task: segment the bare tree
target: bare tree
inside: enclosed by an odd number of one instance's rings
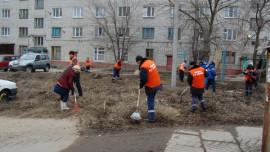
[[[254,11],[255,11],[255,17],[253,22],[251,19],[250,23],[252,26],[252,23],[255,31],[255,44],[253,54],[253,64],[256,65],[257,61],[258,46],[260,45],[260,35],[264,27],[268,24],[269,24],[270,20],[270,0],[252,0],[251,3],[251,12]],[[265,53],[265,49],[260,56],[260,60],[262,58]],[[255,27],[254,25],[255,23]]]
[[[102,42],[112,51],[116,60],[123,59],[126,53],[128,52],[131,45],[136,41],[134,39],[138,36],[135,36],[139,29],[135,25],[134,23],[136,19],[136,9],[138,8],[140,0],[136,1],[130,0],[103,0],[99,1],[95,0],[88,1],[89,5],[89,9],[95,24],[98,26],[95,30],[95,34],[103,36]]]
[[[203,46],[205,53],[205,60],[209,60],[211,53],[211,48],[212,40],[216,38],[213,35],[216,23],[217,23],[217,17],[219,12],[225,8],[230,6],[239,1],[237,0],[186,0],[185,3],[185,7],[180,8],[180,11],[187,16],[192,20],[198,25],[200,31],[203,36]],[[193,39],[195,42],[198,37],[198,33],[196,37],[196,32],[194,32],[194,36],[195,36]],[[169,0],[170,3],[173,4],[173,0]],[[192,44],[197,44],[197,41]]]

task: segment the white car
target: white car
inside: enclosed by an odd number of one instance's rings
[[[16,97],[18,90],[16,84],[16,83],[9,81],[0,79],[0,103],[4,102],[8,102],[10,98],[11,99],[12,99]]]

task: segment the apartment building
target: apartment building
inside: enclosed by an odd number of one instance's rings
[[[11,52],[17,54],[22,54],[28,51],[38,51],[49,54],[53,63],[61,63],[69,61],[68,51],[76,51],[79,61],[84,62],[87,57],[90,57],[94,63],[107,64],[112,64],[115,60],[115,56],[122,55],[126,64],[135,65],[135,57],[139,54],[155,61],[158,66],[170,70],[172,65],[172,52],[173,32],[176,31],[178,36],[178,50],[177,55],[179,64],[184,60],[192,60],[195,52],[198,61],[204,59],[203,36],[198,26],[192,22],[188,16],[183,13],[179,12],[179,26],[177,30],[173,30],[173,23],[174,9],[169,4],[167,0],[147,0],[143,1],[135,0],[119,0],[109,4],[106,0],[59,0],[56,2],[52,0],[0,0],[1,17],[0,22],[1,33],[0,38],[0,51],[4,53]],[[240,70],[243,57],[251,57],[254,46],[254,37],[247,39],[248,34],[254,35],[256,26],[252,13],[246,13],[250,10],[245,6],[251,6],[251,0],[243,0],[225,8],[218,12],[218,20],[215,24],[214,38],[211,48],[211,53],[210,60],[221,62],[222,56],[222,52],[228,52],[226,62],[232,64],[231,68]],[[260,36],[261,48],[269,39],[269,28],[264,28]],[[210,15],[210,9],[206,5],[202,5],[197,17],[202,18]],[[184,0],[181,0],[180,8],[189,7]],[[116,55],[112,52],[116,49]],[[243,22],[244,19],[250,22]],[[122,52],[118,54],[118,49]],[[196,34],[196,43],[194,38]]]

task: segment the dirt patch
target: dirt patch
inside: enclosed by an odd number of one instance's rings
[[[170,77],[164,75],[161,79],[165,88],[156,95],[156,111],[157,123],[153,124],[147,124],[140,122],[134,122],[129,117],[135,110],[137,97],[139,80],[138,76],[128,75],[122,75],[120,80],[115,83],[111,83],[111,74],[81,73],[81,84],[85,95],[77,100],[80,108],[84,111],[75,115],[70,112],[60,110],[59,96],[52,91],[61,73],[33,73],[29,74],[24,72],[16,73],[1,73],[1,79],[10,80],[16,82],[19,90],[17,98],[6,104],[0,104],[0,114],[3,116],[9,116],[23,118],[53,118],[60,119],[70,117],[76,117],[82,134],[93,130],[108,133],[114,131],[127,130],[131,129],[136,130],[146,127],[160,126],[161,127],[183,125],[222,125],[226,124],[247,125],[257,125],[262,124],[263,120],[264,98],[264,89],[261,85],[258,90],[254,90],[253,96],[249,98],[244,97],[244,81],[240,82],[233,82],[229,84],[217,83],[217,93],[213,94],[210,90],[204,94],[208,107],[206,111],[199,110],[193,114],[189,112],[191,105],[191,96],[188,89],[183,95],[181,100],[177,96],[188,86],[187,82],[183,83],[178,82],[177,86],[182,86],[175,89],[170,89]],[[147,111],[146,96],[142,88],[141,97],[140,113],[143,118],[147,118]],[[74,105],[74,97],[71,95],[67,105],[72,108]]]

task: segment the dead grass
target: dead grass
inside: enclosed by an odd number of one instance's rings
[[[107,133],[114,131],[129,129],[137,129],[146,127],[178,125],[221,125],[225,124],[250,125],[255,125],[262,124],[263,119],[264,99],[264,90],[263,86],[256,90],[251,98],[244,97],[244,82],[234,82],[230,84],[217,83],[217,93],[215,94],[207,90],[204,96],[208,106],[206,111],[199,110],[193,114],[188,111],[191,106],[191,96],[187,90],[180,100],[177,96],[188,86],[186,82],[182,83],[178,82],[178,89],[170,89],[170,78],[167,76],[161,78],[164,85],[164,90],[157,93],[156,100],[156,111],[157,123],[153,124],[148,124],[132,121],[129,116],[135,111],[138,91],[137,86],[139,82],[138,76],[123,75],[122,79],[113,84],[111,81],[111,74],[105,74],[81,73],[81,83],[84,93],[84,98],[78,98],[79,107],[83,110],[80,114],[75,115],[67,111],[61,111],[59,103],[60,99],[58,95],[53,92],[54,85],[62,73],[40,73],[38,72],[29,74],[23,72],[11,73],[1,73],[1,79],[6,79],[16,82],[19,90],[18,97],[7,104],[0,104],[0,112],[1,116],[6,116],[23,118],[27,117],[36,118],[54,118],[58,119],[67,118],[73,118],[78,119],[78,125],[84,133],[90,130],[97,130]],[[147,111],[146,96],[143,88],[141,92],[140,109],[140,113],[143,118],[147,118]],[[74,97],[70,96],[68,103],[69,107],[73,108],[74,104]]]

